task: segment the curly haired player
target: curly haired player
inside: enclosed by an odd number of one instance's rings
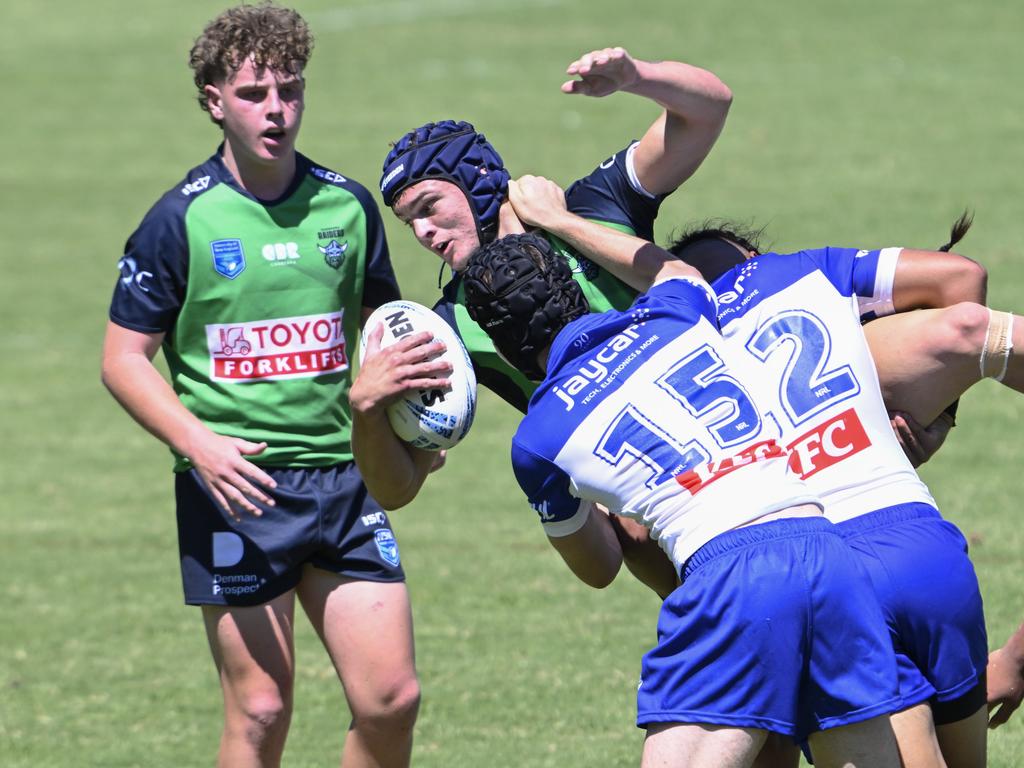
[[[365,187],[298,154],[295,147],[304,107],[304,70],[313,45],[308,27],[296,11],[266,4],[231,7],[208,24],[193,47],[190,60],[201,106],[222,131],[222,146],[154,204],[126,245],[111,306],[103,356],[103,381],[125,410],[173,450],[181,567],[186,603],[200,605],[223,693],[224,721],[218,764],[225,766],[278,766],[292,713],[294,670],[293,624],[296,595],[337,669],[353,718],[344,743],[344,765],[408,766],[420,692],[414,664],[411,612],[397,545],[385,512],[369,494],[352,460],[349,357],[359,325],[374,307],[399,297],[378,209]],[[170,387],[151,362],[161,345],[170,370]]]

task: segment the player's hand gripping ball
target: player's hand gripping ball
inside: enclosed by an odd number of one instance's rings
[[[446,350],[440,357],[451,364],[452,372],[448,377],[450,384],[449,388],[423,389],[407,393],[404,397],[388,407],[387,413],[393,429],[398,437],[418,448],[435,451],[451,448],[463,439],[472,425],[476,402],[476,378],[468,352],[452,328],[438,315],[427,307],[411,301],[400,300],[386,303],[376,309],[367,320],[364,327],[367,331],[379,323],[385,327],[380,346],[385,347],[412,333],[426,331],[444,343]],[[361,336],[359,356],[360,364],[366,352],[366,333]]]

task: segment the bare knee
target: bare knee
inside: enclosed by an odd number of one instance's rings
[[[985,345],[990,316],[989,309],[982,305],[971,302],[962,302],[942,309],[939,319],[942,335],[946,341],[945,345],[947,352],[956,355],[968,355],[974,358],[980,355]]]
[[[355,727],[365,732],[395,735],[411,731],[417,718],[421,695],[419,683],[416,676],[395,682],[371,696],[365,697],[359,702],[352,702],[353,722]]]
[[[228,725],[237,731],[241,731],[246,741],[255,746],[259,746],[288,726],[291,714],[291,703],[276,691],[259,691],[242,696],[234,709],[236,716]]]

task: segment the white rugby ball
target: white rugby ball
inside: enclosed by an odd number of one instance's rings
[[[427,331],[445,344],[446,351],[439,357],[451,363],[453,369],[448,377],[450,384],[449,388],[425,389],[410,393],[388,407],[388,417],[393,429],[398,437],[418,448],[433,451],[451,448],[464,438],[472,424],[475,413],[477,386],[474,370],[468,353],[460,338],[444,319],[427,307],[411,301],[400,300],[386,303],[377,308],[366,321],[360,342],[359,359],[361,364],[366,352],[366,338],[378,323],[384,326],[381,347],[386,347],[413,333]]]

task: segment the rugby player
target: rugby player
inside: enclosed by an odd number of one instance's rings
[[[782,441],[791,454],[790,464],[823,499],[826,513],[868,567],[887,618],[900,665],[901,712],[892,718],[906,765],[981,765],[985,759],[985,685],[986,641],[980,594],[963,535],[938,514],[933,500],[894,439],[860,321],[918,307],[939,307],[984,298],[985,271],[973,262],[951,253],[890,249],[869,252],[833,248],[787,255],[759,254],[749,239],[717,229],[684,235],[672,249],[675,256],[698,266],[711,278],[719,300],[718,320],[725,340],[752,360],[763,404],[781,429]],[[640,290],[668,255],[653,247],[639,248],[565,211],[557,185],[530,176],[513,185],[512,201],[523,221],[554,232]],[[1010,354],[1004,343],[993,351],[1003,369]]]
[[[715,297],[694,269],[675,259],[660,259],[643,293],[627,310],[593,313],[567,266],[544,238],[527,233],[498,239],[474,254],[464,274],[467,308],[505,358],[540,384],[512,441],[512,468],[554,547],[577,577],[596,588],[612,582],[623,556],[608,516],[595,505],[646,524],[681,574],[683,583],[663,602],[656,647],[644,656],[636,723],[646,730],[643,766],[750,766],[771,732],[810,741],[818,766],[897,766],[900,758],[886,714],[900,707],[893,651],[868,576],[822,512],[820,503],[790,468],[775,427],[760,409],[742,352],[727,350],[717,328]],[[622,234],[638,250],[650,244]]]
[[[296,11],[268,4],[230,7],[207,25],[189,55],[200,105],[221,130],[223,142],[212,157],[194,168],[152,207],[125,246],[104,343],[102,381],[134,419],[173,450],[180,558],[186,604],[200,605],[223,696],[224,720],[217,764],[224,766],[274,766],[280,763],[292,711],[295,658],[293,632],[296,595],[332,660],[353,716],[343,747],[344,765],[407,766],[420,694],[414,663],[411,611],[396,542],[386,514],[368,493],[352,460],[348,400],[350,351],[362,320],[376,306],[399,297],[379,211],[363,186],[298,154],[295,147],[304,107],[304,70],[313,46],[308,26]],[[171,373],[170,386],[151,361],[162,346]]]
[[[447,120],[422,126],[401,137],[385,159],[380,188],[385,202],[410,227],[418,242],[454,271],[435,309],[453,325],[471,353],[478,381],[523,411],[534,385],[499,357],[485,334],[466,316],[460,274],[471,253],[500,234],[524,231],[507,200],[508,173],[497,150],[468,123]],[[720,135],[731,101],[731,92],[716,76],[705,70],[675,61],[648,62],[635,59],[621,48],[607,48],[585,54],[568,66],[567,73],[579,77],[562,84],[564,93],[602,97],[617,92],[633,93],[660,104],[664,110],[641,138],[610,157],[568,190],[567,199],[570,210],[649,239],[653,238],[653,223],[662,200],[696,171]],[[417,366],[430,352],[419,347],[428,337],[423,334],[382,350],[371,328],[367,353],[352,390],[356,458],[372,492],[389,508],[404,505],[416,495],[431,465],[428,459],[395,437],[385,416],[386,406],[411,389],[424,373]],[[573,265],[574,274],[594,310],[628,306],[636,293],[554,239],[555,248]]]

